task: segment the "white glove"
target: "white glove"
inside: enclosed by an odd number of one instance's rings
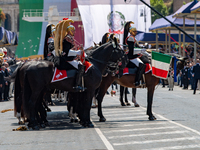
[[[77,50],[69,50],[68,56],[75,56],[83,54],[82,53],[82,51],[81,50],[75,51]]]
[[[81,49],[80,51],[79,49],[77,52],[77,56],[78,54],[80,56],[82,53]]]

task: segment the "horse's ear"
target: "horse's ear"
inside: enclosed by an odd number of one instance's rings
[[[96,47],[98,45],[94,42],[93,42]]]
[[[114,42],[116,46],[118,45],[118,41],[116,37],[114,37]]]
[[[100,47],[102,44],[100,41],[99,43]]]

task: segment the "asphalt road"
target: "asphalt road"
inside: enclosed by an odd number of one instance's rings
[[[141,107],[136,108],[133,105],[124,107],[120,106],[119,97],[119,92],[114,96],[106,95],[103,104],[103,113],[107,120],[106,122],[98,122],[99,118],[97,115],[97,109],[93,108],[91,111],[91,118],[96,128],[83,128],[79,125],[75,123],[69,123],[68,113],[66,109],[66,104],[57,102],[57,106],[51,106],[52,112],[48,113],[48,119],[50,123],[50,127],[36,131],[11,131],[19,126],[17,120],[13,115],[13,111],[9,111],[4,113],[0,113],[1,120],[0,127],[0,150],[25,150],[33,150],[37,149],[44,150],[93,150],[115,149],[116,150],[165,150],[172,149],[189,150],[187,149],[196,150],[200,149],[200,114],[199,116],[200,108],[200,91],[197,91],[195,96],[192,90],[183,90],[179,87],[175,86],[174,91],[168,91],[167,87],[165,88],[158,86],[156,89],[154,96],[153,111],[158,120],[154,121],[148,121],[148,117],[146,114],[146,109],[147,101],[146,103],[147,89],[138,89],[136,98]],[[0,110],[13,108],[13,100],[6,102],[0,102]],[[128,94],[129,99],[131,100],[131,94]]]

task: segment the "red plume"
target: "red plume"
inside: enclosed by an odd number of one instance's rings
[[[63,20],[68,20],[68,18],[63,18]]]

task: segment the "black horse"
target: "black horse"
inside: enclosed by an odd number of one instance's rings
[[[16,98],[21,93],[24,112],[25,116],[28,118],[30,126],[34,129],[39,129],[38,124],[36,117],[38,110],[38,105],[42,99],[45,92],[46,88],[58,89],[71,92],[76,92],[73,88],[75,80],[75,78],[67,78],[61,81],[50,83],[54,73],[54,66],[52,62],[44,61],[33,61],[26,63],[22,66],[18,72],[20,79],[16,78],[15,82],[16,84],[15,88],[20,90],[15,91]],[[95,50],[90,54],[88,54],[88,59],[93,65],[84,76],[84,84],[87,90],[81,94],[84,94],[83,98],[84,103],[83,110],[80,117],[83,126],[94,127],[90,119],[90,112],[93,95],[94,97],[95,89],[100,85],[102,78],[102,74],[107,67],[112,71],[117,71],[116,68],[119,68],[118,64],[124,64],[120,62],[126,61],[127,57],[124,55],[124,51],[121,49],[116,40],[105,44],[101,46]],[[19,89],[23,86],[23,90]]]
[[[115,81],[119,84],[123,86],[132,88],[136,88],[133,83],[135,83],[135,74],[133,74],[123,75],[120,79],[116,77],[109,74],[105,77],[103,77],[101,84],[99,88],[99,91],[96,98],[98,102],[98,116],[100,117],[99,121],[102,122],[106,121],[106,119],[103,115],[102,110],[102,104],[103,98],[107,90],[111,84]],[[155,88],[155,87],[159,82],[159,78],[152,76],[152,74],[151,72],[147,72],[149,73],[145,74],[145,80],[148,93],[147,96],[147,115],[149,116],[149,120],[154,120],[157,118],[153,115],[152,110],[153,96]],[[184,67],[185,61],[186,58],[179,58],[179,62],[178,60],[176,64],[177,68],[177,73]],[[174,57],[172,60],[172,65],[174,61]],[[173,65],[171,66],[174,67]],[[172,56],[174,56],[173,54]]]

